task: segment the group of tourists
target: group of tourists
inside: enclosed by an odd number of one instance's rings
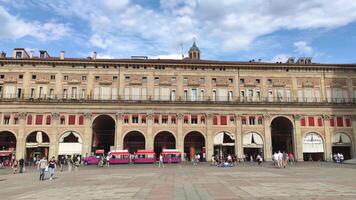
[[[291,153],[287,154],[289,153],[278,151],[278,154],[276,151],[273,155],[273,158],[272,158],[274,166],[277,168],[286,168],[289,162],[289,165],[293,165],[294,159],[294,155]]]
[[[334,153],[333,156],[332,160],[333,158],[334,162],[339,163],[343,163],[344,161],[344,155],[341,153]]]
[[[259,154],[252,156],[254,155],[247,155],[243,154],[240,159],[235,155],[227,154],[229,155],[223,156],[213,155],[211,159],[211,166],[226,167],[232,167],[236,165],[238,163],[243,163],[248,161],[252,164],[257,161],[258,165],[261,165],[263,161],[263,157]]]

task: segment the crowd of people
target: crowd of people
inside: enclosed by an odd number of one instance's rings
[[[286,168],[289,162],[289,165],[293,165],[294,160],[294,156],[293,153],[288,153],[279,151],[274,153],[272,159],[273,163],[276,168]]]
[[[259,154],[255,155],[247,155],[243,154],[240,159],[235,155],[228,154],[224,156],[213,155],[211,159],[211,166],[224,167],[232,167],[236,165],[237,163],[241,163],[249,161],[252,164],[257,161],[258,165],[261,165],[263,161],[263,157]]]
[[[339,163],[343,163],[344,161],[344,155],[341,153],[337,153],[333,154],[332,159],[335,161],[333,162]]]

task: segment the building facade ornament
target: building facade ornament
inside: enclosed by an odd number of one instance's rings
[[[124,115],[122,112],[118,112],[115,114],[118,120],[122,120]]]
[[[302,116],[299,114],[295,114],[294,116],[293,114],[294,120],[300,120]]]
[[[27,116],[27,112],[20,112],[19,114],[19,118],[23,120],[24,118],[25,120]]]
[[[93,114],[89,112],[85,112],[87,113],[84,113],[84,117],[87,119],[91,119],[92,115]]]
[[[59,119],[60,114],[56,112],[55,112],[53,113],[52,114],[52,118],[55,120]]]
[[[322,115],[322,118],[325,120],[329,120],[330,118],[330,116],[328,115]]]

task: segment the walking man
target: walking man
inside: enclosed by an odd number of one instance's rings
[[[159,168],[162,167],[164,167],[163,161],[163,157],[161,154],[159,157]]]
[[[66,157],[62,156],[60,158],[60,171],[63,172],[63,170],[65,162],[65,158]]]
[[[23,173],[24,166],[25,162],[23,158],[22,157],[19,161],[19,163],[20,171],[18,172]]]
[[[45,173],[47,165],[47,161],[46,157],[43,157],[38,163],[38,170],[40,171],[40,175],[39,180],[41,180],[39,181],[44,180]]]

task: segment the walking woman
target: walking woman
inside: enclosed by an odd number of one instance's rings
[[[55,172],[56,164],[55,157],[52,157],[50,161],[49,162],[48,166],[48,170],[50,178],[50,180],[52,180]]]

